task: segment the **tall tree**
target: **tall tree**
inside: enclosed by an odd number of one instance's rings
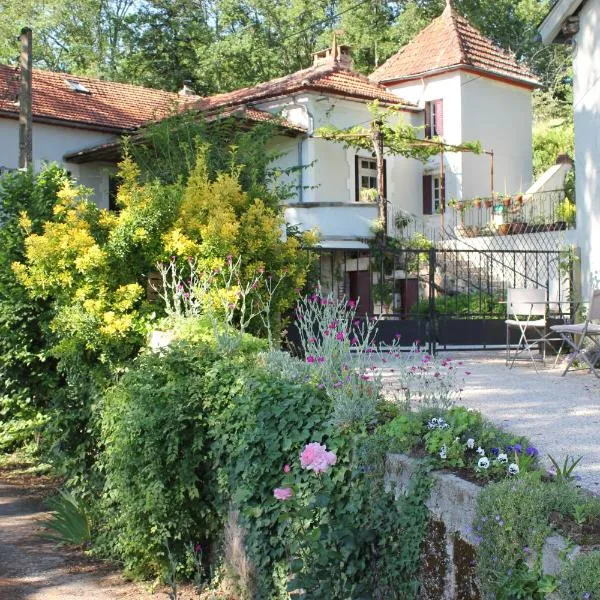
[[[195,91],[200,94],[209,93],[212,89],[198,67],[203,55],[208,52],[215,39],[214,23],[215,8],[209,0],[147,0],[138,6],[137,12],[128,17],[126,39],[127,53],[121,64],[121,76],[129,81],[147,86],[175,91],[180,89],[184,80],[191,80]]]
[[[16,35],[22,26],[30,26],[34,32],[33,51],[34,65],[56,71],[66,71],[93,76],[116,77],[121,54],[125,19],[133,7],[135,0],[79,0],[72,2],[65,0],[50,0],[42,3],[35,0],[0,0],[0,62],[13,64],[18,54],[18,44]]]

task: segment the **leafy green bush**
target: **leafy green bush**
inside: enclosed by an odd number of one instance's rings
[[[25,250],[24,241],[26,234],[19,221],[22,212],[28,211],[31,232],[40,232],[44,221],[51,218],[57,192],[66,180],[66,172],[55,166],[48,166],[35,176],[31,171],[10,173],[0,176],[0,329],[3,333],[0,337],[0,451],[12,449],[37,437],[43,424],[47,421],[46,407],[49,399],[60,384],[60,378],[56,373],[55,362],[48,352],[50,334],[48,327],[52,314],[50,303],[41,301],[32,302],[25,290],[18,282],[12,269],[12,263],[23,259]]]
[[[472,533],[477,555],[477,572],[482,585],[482,591],[493,595],[501,589],[508,575],[523,561],[531,565],[531,572],[539,574],[542,547],[546,538],[552,532],[548,517],[553,510],[566,515],[572,514],[574,508],[581,500],[581,491],[567,483],[549,482],[543,481],[539,472],[524,475],[521,479],[509,479],[502,482],[488,485],[478,496],[477,518]],[[522,581],[527,582],[532,578],[523,574]]]
[[[194,344],[180,340],[160,354],[144,354],[135,360],[102,400],[102,440],[105,446],[100,465],[106,479],[102,501],[98,550],[123,561],[129,571],[138,575],[161,575],[169,571],[165,543],[179,564],[184,564],[188,542],[201,542],[204,559],[214,566],[224,561],[231,573],[237,566],[228,563],[228,533],[233,515],[241,533],[249,574],[244,579],[245,593],[254,598],[286,598],[286,575],[292,571],[294,584],[310,591],[311,597],[358,598],[380,589],[386,598],[412,598],[418,588],[419,548],[426,528],[427,512],[424,501],[430,491],[425,473],[414,481],[414,492],[397,500],[383,490],[383,466],[388,439],[359,430],[338,429],[331,422],[332,405],[325,392],[308,383],[301,374],[297,381],[262,366],[268,354],[257,360],[256,343],[249,339],[231,353],[220,352],[214,343],[203,341],[197,324]],[[300,450],[310,442],[325,444],[337,454],[337,465],[321,477],[310,477],[297,466]],[[288,481],[297,491],[290,503],[274,498],[274,490]]]
[[[568,564],[560,575],[560,597],[566,600],[592,600],[600,597],[600,551],[594,551],[582,554],[575,559],[573,563]]]
[[[217,357],[207,346],[200,352],[183,345],[174,347],[164,354],[144,354],[134,361],[117,384],[103,397],[101,435],[105,448],[100,465],[106,476],[102,510],[105,516],[101,528],[99,546],[102,551],[122,559],[126,568],[138,575],[154,575],[165,567],[164,546],[168,540],[174,552],[181,551],[186,542],[199,540],[215,534],[219,528],[218,518],[210,508],[211,485],[216,485],[206,460],[208,416],[203,409],[203,375]],[[223,389],[236,375],[233,365],[230,374],[222,380]]]
[[[533,133],[533,159],[534,175],[536,178],[553,165],[556,164],[557,157],[561,154],[566,154],[573,158],[574,156],[574,133],[572,122],[555,126],[549,126],[546,124],[535,126]]]
[[[434,305],[435,312],[439,315],[452,315],[458,316],[462,315],[479,316],[482,318],[497,317],[504,317],[506,312],[505,307],[500,303],[500,299],[492,294],[476,294],[436,295]],[[411,310],[412,315],[428,315],[430,309],[428,300],[420,300]]]

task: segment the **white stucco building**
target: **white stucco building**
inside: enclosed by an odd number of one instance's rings
[[[150,120],[163,117],[176,108],[180,98],[176,94],[124,84],[34,69],[32,74],[33,152],[33,166],[37,170],[46,162],[55,162],[62,165],[83,184],[93,190],[95,199],[100,206],[108,208],[110,199],[111,175],[115,170],[114,160],[97,159],[84,163],[69,161],[69,155],[85,148],[96,146],[113,141],[123,134],[131,133]],[[20,73],[18,69],[0,64],[0,169],[17,169],[19,148],[18,131]]]
[[[319,229],[323,247],[363,250],[379,213],[372,194],[377,182],[376,162],[372,152],[352,150],[314,134],[325,124],[347,129],[373,120],[367,104],[376,100],[383,106],[393,106],[404,121],[420,129],[423,138],[437,137],[447,144],[459,145],[466,141],[480,141],[487,154],[444,153],[444,177],[438,155],[424,164],[414,159],[386,155],[385,184],[391,233],[395,214],[408,213],[437,227],[444,200],[488,196],[495,192],[513,194],[527,190],[532,180],[531,92],[539,84],[534,76],[509,53],[501,50],[469,24],[449,3],[441,15],[367,78],[353,70],[349,47],[334,44],[332,48],[315,54],[312,67],[248,88],[204,98],[172,94],[121,84],[40,71],[33,73],[33,150],[35,167],[46,161],[62,162],[82,183],[94,189],[97,203],[105,208],[110,205],[112,171],[120,155],[119,136],[184,107],[208,115],[233,114],[248,122],[278,118],[279,129],[270,144],[281,156],[273,166],[295,170],[281,177],[295,191],[284,207],[287,222],[305,229]],[[7,91],[0,100],[0,165],[13,169],[17,165],[18,71],[0,66],[0,79]]]
[[[558,0],[539,28],[544,43],[570,43],[573,48],[574,87],[573,92],[574,111],[577,217],[576,242],[581,249],[581,264],[584,293],[588,294],[592,286],[597,288],[600,275],[600,86],[600,0]]]

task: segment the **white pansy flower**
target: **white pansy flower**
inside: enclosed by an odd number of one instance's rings
[[[511,475],[517,475],[519,472],[519,466],[515,463],[511,463],[508,468],[508,473]]]
[[[485,456],[485,450],[481,447],[479,445],[476,452],[481,456]]]
[[[447,449],[446,445],[443,445],[440,450],[439,453],[440,458],[445,460],[447,457]]]
[[[500,453],[499,455],[498,453],[497,461],[502,464],[506,464],[508,461],[508,457],[506,453]]]
[[[480,458],[478,462],[478,467],[481,469],[488,469],[490,464],[489,459],[486,457],[484,456]]]
[[[473,438],[469,438],[466,443],[468,449],[473,449],[475,445],[475,441]]]

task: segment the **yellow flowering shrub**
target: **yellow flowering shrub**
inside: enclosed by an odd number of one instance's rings
[[[167,185],[154,181],[142,181],[138,166],[128,156],[121,162],[119,173],[121,181],[116,200],[119,210],[115,213],[100,209],[89,200],[89,191],[68,181],[59,192],[52,220],[45,223],[42,233],[30,232],[25,241],[25,260],[12,265],[16,276],[34,298],[49,298],[55,301],[55,317],[51,325],[58,341],[56,346],[58,355],[76,357],[78,352],[90,352],[108,362],[130,356],[142,342],[151,314],[162,315],[162,306],[148,302],[145,296],[148,274],[155,270],[156,263],[174,258],[185,268],[189,257],[205,272],[224,267],[227,257],[241,258],[244,278],[251,282],[260,271],[284,278],[273,301],[273,313],[281,313],[293,305],[297,289],[304,284],[310,260],[297,238],[285,239],[282,213],[258,199],[251,199],[241,186],[236,171],[221,173],[211,180],[206,163],[206,147],[201,147],[188,181]],[[209,304],[217,306],[236,300],[236,287],[222,295],[217,277]],[[27,214],[21,214],[21,226],[26,233],[30,227]]]

